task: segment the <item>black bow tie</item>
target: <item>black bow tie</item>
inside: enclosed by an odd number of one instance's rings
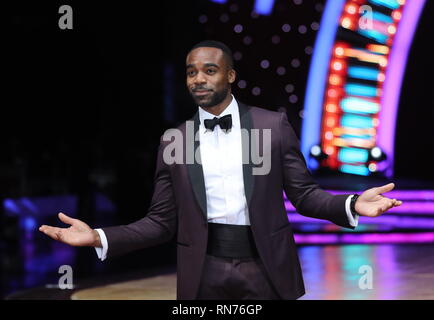
[[[231,128],[232,126],[232,120],[231,113],[220,118],[215,117],[212,119],[208,119],[204,120],[204,125],[206,129],[210,129],[212,132],[214,129],[214,128],[217,124],[219,125],[221,129],[227,130]]]

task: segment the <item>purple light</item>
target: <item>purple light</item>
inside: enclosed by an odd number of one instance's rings
[[[401,87],[408,54],[420,14],[426,0],[420,0],[418,1],[407,1],[404,7],[401,20],[398,26],[391,50],[390,57],[388,63],[381,101],[381,109],[379,115],[380,126],[378,126],[377,136],[378,146],[387,154],[389,166],[385,173],[389,177],[393,176],[394,154],[394,143],[396,119]]]
[[[398,233],[376,234],[377,233],[363,234],[343,234],[339,235],[333,234],[334,235],[320,234],[294,234],[295,242],[299,244],[328,244],[345,243],[349,244],[354,243],[365,243],[369,244],[378,243],[421,243],[434,242],[434,231],[414,234]]]
[[[254,9],[255,12],[259,14],[266,15],[270,15],[272,12],[274,4],[274,0],[255,0]]]
[[[321,244],[338,243],[339,239],[338,235],[332,234],[312,234],[306,235],[298,234],[294,234],[295,242],[299,244]]]
[[[386,193],[387,197],[391,198],[395,198],[401,200],[429,200],[434,201],[434,190],[393,190],[391,191]],[[326,190],[329,192],[333,194],[350,194],[359,193],[362,191],[340,190]]]
[[[434,202],[430,202],[426,201],[425,202],[417,201],[407,202],[403,202],[400,206],[392,208],[387,211],[388,212],[396,214],[434,214]],[[296,210],[292,204],[286,199],[285,204],[286,212],[296,212]]]
[[[407,228],[426,229],[434,229],[434,218],[423,218],[388,216],[387,213],[381,216],[373,218],[369,217],[359,217],[359,224],[387,225],[393,227]],[[311,218],[294,213],[289,213],[288,218],[291,223],[301,223],[330,224],[330,222],[326,220],[317,219]]]
[[[433,214],[434,212],[434,202],[403,202],[399,207],[395,207],[390,209],[388,212],[393,213],[414,213]]]
[[[24,197],[13,199],[5,199],[3,202],[3,207],[6,215],[11,216],[35,216],[41,217],[54,215],[58,212],[62,211],[71,216],[75,216],[77,209],[77,196],[73,195],[54,195],[56,196],[33,197],[30,198]]]

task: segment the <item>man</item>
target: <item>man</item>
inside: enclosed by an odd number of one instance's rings
[[[222,43],[214,41],[205,41],[195,45],[186,58],[187,86],[199,109],[191,121],[178,127],[184,142],[179,163],[167,161],[167,149],[172,142],[162,137],[158,154],[155,178],[155,188],[148,214],[142,219],[128,225],[93,230],[83,222],[60,213],[59,218],[64,222],[72,225],[69,229],[41,226],[40,230],[52,238],[74,246],[95,246],[101,259],[118,256],[134,250],[159,244],[169,240],[177,233],[177,299],[297,299],[305,293],[302,276],[290,223],[287,218],[283,197],[284,192],[300,214],[316,218],[325,219],[344,227],[353,228],[357,225],[358,215],[375,217],[400,204],[396,199],[388,199],[380,194],[394,189],[393,183],[367,190],[360,195],[332,195],[320,189],[311,177],[299,148],[299,142],[285,114],[247,106],[237,101],[231,94],[231,86],[236,77],[230,49]],[[271,132],[270,142],[259,140],[259,150],[269,146],[269,168],[262,174],[253,174],[258,165],[251,159],[243,160],[250,146],[242,136],[242,129],[252,133],[252,129]],[[189,163],[186,155],[189,142],[201,157]],[[189,132],[189,124],[193,127],[198,139],[193,139]]]

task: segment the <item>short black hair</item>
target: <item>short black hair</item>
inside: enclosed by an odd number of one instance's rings
[[[217,48],[222,50],[228,66],[231,70],[234,66],[234,64],[231,49],[225,44],[219,41],[213,40],[205,40],[200,42],[195,45],[190,49],[189,53],[193,50],[197,48],[206,47],[210,47]]]

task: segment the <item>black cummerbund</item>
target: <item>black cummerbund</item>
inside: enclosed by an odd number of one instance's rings
[[[221,257],[235,258],[256,257],[258,256],[257,249],[253,237],[250,226],[242,225],[235,225],[215,223],[208,223],[208,240],[207,253],[214,256]]]

